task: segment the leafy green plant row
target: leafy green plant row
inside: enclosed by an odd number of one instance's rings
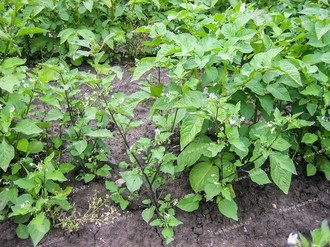
[[[105,185],[110,192],[111,198],[125,210],[131,201],[141,198],[145,208],[142,213],[142,218],[152,226],[159,227],[167,244],[174,239],[174,227],[183,223],[174,215],[177,208],[190,212],[195,211],[202,201],[214,201],[222,214],[235,220],[239,219],[232,182],[240,172],[247,172],[252,180],[260,185],[273,182],[285,193],[289,192],[292,175],[297,175],[296,166],[307,167],[307,175],[313,175],[319,170],[330,180],[330,124],[329,49],[330,41],[329,4],[326,0],[298,3],[287,1],[266,8],[267,0],[251,4],[234,1],[227,3],[220,1],[143,1],[71,1],[11,1],[0,2],[0,52],[3,56],[0,65],[0,166],[1,170],[0,207],[1,220],[12,219],[18,224],[17,234],[21,239],[31,237],[34,244],[38,244],[51,227],[51,220],[56,220],[57,213],[71,209],[67,198],[72,189],[69,185],[64,190],[60,184],[67,180],[66,174],[88,183],[98,176],[106,179]],[[141,49],[157,52],[139,60],[132,79],[137,81],[144,73],[154,69],[165,68],[169,71],[170,83],[151,76],[140,82],[141,91],[128,96],[123,93],[112,93],[111,84],[115,77],[122,79],[122,70],[108,63],[121,48],[128,49],[132,41],[146,44]],[[134,108],[147,99],[151,104],[150,117],[156,126],[154,138],[141,137],[136,143],[130,144],[127,139],[128,132],[144,122],[134,120]],[[118,167],[126,185],[119,187],[111,178],[111,149],[107,141],[113,138],[119,138],[126,147],[130,162],[121,162]],[[177,198],[166,192],[168,183],[184,171],[188,172],[192,192]],[[75,66],[85,59],[94,67],[97,75],[72,69],[65,61],[69,57]],[[31,69],[26,66],[27,60],[36,57],[51,58]],[[93,94],[82,94],[85,87],[93,90]],[[266,167],[270,165],[270,175],[264,171]]]

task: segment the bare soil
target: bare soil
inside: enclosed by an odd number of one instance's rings
[[[322,220],[326,219],[330,220],[330,190],[329,183],[321,173],[311,177],[304,176],[305,167],[298,167],[298,176],[294,176],[289,194],[285,195],[273,184],[261,186],[255,184],[242,172],[233,184],[239,209],[239,220],[235,221],[227,218],[220,214],[216,205],[211,202],[201,204],[199,209],[192,213],[187,213],[177,209],[177,216],[184,224],[175,228],[175,241],[168,245],[174,247],[197,246],[209,247],[213,246],[236,247],[254,247],[258,246],[273,247],[287,246],[286,242],[289,234],[294,231],[298,231],[308,236],[310,231],[321,225]],[[164,241],[160,236],[160,230],[151,227],[141,219],[142,208],[138,205],[132,204],[128,211],[122,212],[117,208],[117,213],[108,221],[101,224],[87,223],[81,226],[78,231],[73,233],[57,228],[51,230],[38,246],[53,247],[71,246],[75,247],[96,246],[100,247],[137,246],[166,246]],[[86,185],[72,180],[69,183],[75,186],[70,200],[76,204],[80,213],[84,213],[88,208],[88,202],[93,196],[95,189],[102,197],[108,193],[104,185],[104,180],[99,179]],[[33,246],[31,240],[22,240],[15,236],[16,225],[8,220],[7,222],[0,224],[0,247],[26,247]],[[153,136],[154,128],[147,118],[148,110],[147,104],[142,104],[136,111],[136,118],[143,120],[145,124],[130,133],[129,138],[131,142],[143,136]],[[168,190],[174,195],[179,197],[191,192],[186,173],[182,174],[178,179],[169,184]],[[119,91],[130,94],[138,90],[138,86],[131,82],[131,73],[124,68],[125,72],[124,77],[121,81],[117,80],[114,84],[114,91]],[[118,140],[111,143],[113,157],[116,163],[127,159],[125,148]],[[161,79],[163,81],[168,81],[165,70],[161,70]],[[119,178],[116,174],[116,165],[111,164],[114,170],[114,179]],[[159,75],[156,70],[154,75]]]

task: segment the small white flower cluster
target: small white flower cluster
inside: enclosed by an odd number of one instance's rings
[[[21,204],[20,207],[20,208],[24,209],[30,206],[30,202],[26,200],[26,201]]]
[[[212,100],[217,100],[218,98],[214,93],[210,93],[209,95],[209,99]]]
[[[161,133],[161,132],[157,127],[155,130],[155,136],[159,136]]]
[[[274,125],[273,124],[269,122],[267,122],[267,126],[272,129],[270,130],[271,134],[273,134],[274,133],[276,128],[272,126]]]
[[[298,245],[299,243],[299,235],[296,233],[290,233],[290,234],[287,240],[287,244],[290,246],[294,246],[293,247]]]
[[[11,106],[9,110],[10,113],[14,113],[16,109],[15,106]]]
[[[0,104],[0,110],[3,109],[3,104]]]

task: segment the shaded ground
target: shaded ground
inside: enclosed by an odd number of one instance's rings
[[[201,246],[205,247],[218,246],[235,247],[274,246],[278,247],[285,246],[288,235],[293,231],[299,231],[308,236],[310,231],[321,225],[322,220],[326,219],[330,220],[330,187],[323,175],[318,174],[312,177],[306,177],[303,173],[304,169],[298,166],[298,176],[293,177],[292,185],[288,195],[283,194],[274,184],[259,186],[255,184],[242,173],[239,178],[233,184],[237,196],[236,201],[239,208],[239,218],[238,222],[226,218],[219,213],[216,205],[211,202],[202,204],[195,213],[186,213],[177,209],[177,216],[184,224],[175,228],[176,233],[175,240],[170,246],[176,247],[193,246]],[[111,219],[100,224],[88,223],[80,227],[79,231],[72,233],[59,229],[53,229],[38,245],[43,247],[68,246],[97,246],[101,247],[112,246],[161,246],[165,245],[156,229],[149,226],[142,220],[141,215],[142,208],[133,204],[128,212],[116,212]],[[82,213],[88,209],[88,202],[93,196],[95,189],[100,195],[105,195],[107,191],[104,186],[104,181],[100,180],[85,185],[72,181],[75,185],[71,200],[77,204],[78,211]],[[32,242],[28,240],[20,240],[15,235],[16,224],[9,222],[0,224],[0,246],[6,247],[19,246],[32,246]],[[148,112],[146,104],[137,108],[136,117],[145,120],[145,125],[130,133],[129,140],[133,141],[137,138],[147,135],[153,135],[153,127],[146,117]],[[172,194],[178,196],[188,194],[190,190],[187,177],[183,175],[168,187]],[[130,82],[131,74],[126,72],[123,81],[116,81],[114,91],[122,91],[129,94],[135,91],[139,88]],[[112,143],[114,159],[118,162],[126,158],[124,146],[117,142]],[[161,71],[161,80],[166,80],[166,71]]]

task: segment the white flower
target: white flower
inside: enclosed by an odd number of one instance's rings
[[[270,127],[272,127],[272,124],[269,122],[267,122],[267,126]]]
[[[123,104],[124,102],[124,98],[122,98],[119,100],[119,104]]]
[[[23,86],[24,88],[28,88],[29,84],[28,83],[24,83]]]
[[[3,107],[3,104],[0,104],[0,109],[4,108]]]
[[[158,136],[162,133],[161,132],[157,127],[155,130],[155,135]]]
[[[275,127],[273,127],[270,132],[271,132],[272,135],[275,131]]]
[[[25,202],[24,204],[23,202],[20,206],[21,208],[25,208],[26,206]]]
[[[235,125],[236,123],[237,122],[233,119],[229,119],[229,123],[232,125]]]
[[[240,119],[241,122],[244,122],[245,121],[245,117],[243,115]]]
[[[14,112],[16,108],[14,107],[16,106],[12,106],[11,108],[10,106],[9,112],[12,113]]]
[[[102,149],[99,150],[100,153],[104,153],[104,150]]]
[[[217,100],[217,96],[213,93],[210,93],[209,95],[209,99],[213,100]]]
[[[294,246],[299,243],[299,237],[297,233],[290,233],[290,234],[287,240],[287,244],[290,246]]]

